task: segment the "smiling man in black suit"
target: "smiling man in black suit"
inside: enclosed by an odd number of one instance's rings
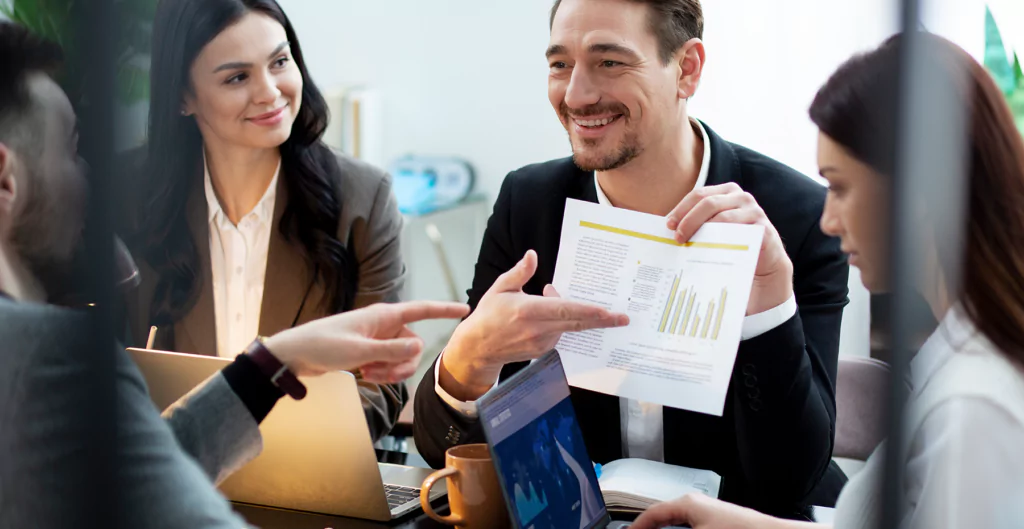
[[[784,515],[798,512],[809,502],[828,503],[844,481],[837,469],[829,471],[835,424],[835,381],[842,311],[847,301],[848,265],[837,241],[824,235],[818,226],[826,189],[783,164],[719,137],[705,124],[688,116],[687,101],[698,89],[705,61],[702,9],[699,0],[561,0],[551,10],[549,100],[570,137],[574,157],[523,167],[506,177],[485,234],[469,298],[475,311],[458,327],[443,354],[417,390],[415,431],[417,446],[431,464],[441,466],[446,448],[458,444],[483,441],[473,401],[555,345],[562,332],[626,324],[626,317],[558,298],[550,283],[554,273],[565,201],[572,198],[663,216],[679,241],[686,241],[706,222],[757,224],[766,229],[723,417],[716,417],[575,389],[572,396],[591,458],[602,463],[627,456],[713,470],[723,476],[722,499]]]

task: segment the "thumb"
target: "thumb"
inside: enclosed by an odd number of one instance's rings
[[[524,286],[533,276],[537,268],[537,256],[535,250],[529,250],[521,260],[511,269],[503,274],[495,281],[490,290],[494,292],[516,292],[521,291]]]

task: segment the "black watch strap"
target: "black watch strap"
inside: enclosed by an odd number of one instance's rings
[[[260,336],[248,346],[245,353],[270,380],[286,394],[297,400],[303,399],[307,393],[307,389],[298,378],[268,350]]]

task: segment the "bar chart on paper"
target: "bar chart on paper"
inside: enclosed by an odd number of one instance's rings
[[[602,306],[630,317],[627,327],[564,334],[557,345],[570,384],[579,388],[720,416],[738,348],[763,234],[759,227],[716,223],[703,226],[688,242],[677,242],[661,217],[574,201],[567,201],[557,264],[552,283],[564,298]]]
[[[700,296],[695,285],[686,283],[686,276],[682,271],[672,278],[671,285],[658,322],[657,332],[661,334],[705,340],[718,340],[722,329],[722,321],[728,299],[728,287],[722,287],[717,297]]]

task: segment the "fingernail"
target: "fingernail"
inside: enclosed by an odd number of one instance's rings
[[[671,216],[667,218],[667,224],[669,229],[675,229],[677,226],[679,221],[676,217]]]
[[[620,315],[620,316],[616,318],[616,323],[620,326],[626,326],[629,324],[629,320],[628,316],[624,315]]]

